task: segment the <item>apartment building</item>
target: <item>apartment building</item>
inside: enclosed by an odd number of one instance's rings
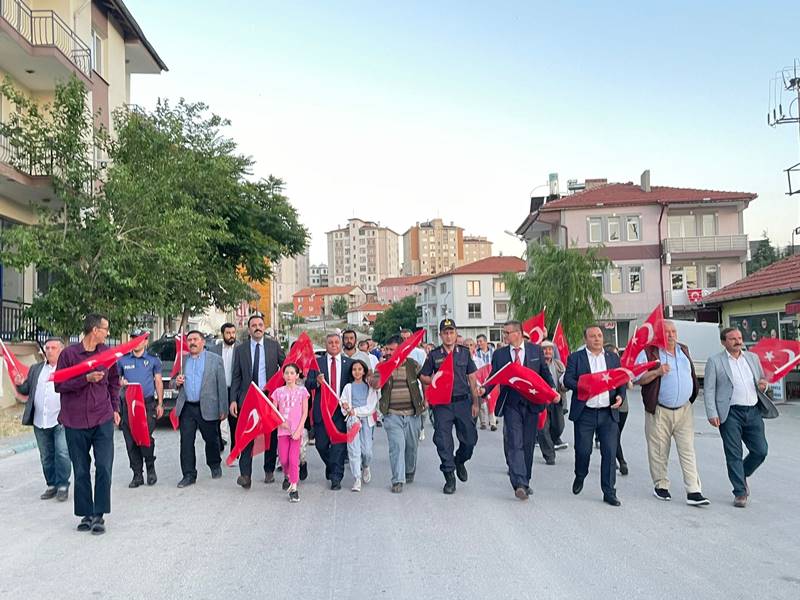
[[[88,90],[88,107],[95,115],[95,124],[113,132],[112,112],[129,102],[132,74],[159,74],[167,68],[122,0],[1,0],[0,5],[0,79],[8,77],[16,88],[41,103],[52,102],[56,85],[68,81],[74,74]],[[34,223],[36,210],[51,200],[54,193],[51,181],[40,168],[26,161],[7,139],[0,138],[0,228],[7,228]],[[8,339],[22,329],[27,337],[33,337],[35,327],[22,321],[22,311],[32,299],[40,283],[33,268],[22,272],[0,265],[0,284],[2,307],[0,319],[0,335]],[[5,99],[0,99],[0,120],[5,121],[13,108]]]
[[[511,315],[510,298],[504,277],[505,273],[525,273],[527,266],[525,261],[516,257],[503,256],[486,258],[432,277],[420,283],[416,302],[417,312],[417,326],[426,329],[426,341],[438,343],[438,323],[447,316],[456,322],[459,333],[466,337],[474,337],[482,333],[494,342],[501,342],[502,325]]]
[[[329,282],[328,273],[328,266],[324,264],[317,265],[310,265],[309,270],[308,285],[311,287],[327,287]]]
[[[348,303],[348,309],[353,309],[366,303],[368,297],[360,287],[348,285],[318,288],[310,287],[295,293],[293,297],[294,313],[299,316],[312,319],[325,318],[333,318],[332,306],[337,297],[344,297]]]
[[[329,281],[332,286],[358,286],[368,293],[374,293],[379,282],[386,278],[399,276],[399,237],[397,233],[374,222],[353,218],[348,220],[346,226],[327,232]]]
[[[403,271],[404,276],[427,275],[432,275],[450,270],[464,263],[464,250],[463,229],[453,224],[445,225],[442,220],[437,218],[426,222],[418,222],[403,234],[403,250],[404,254]]]
[[[419,284],[430,277],[427,275],[419,275],[385,279],[377,285],[377,298],[379,302],[386,303],[393,303],[409,296],[416,296],[419,290]]]
[[[596,274],[612,307],[612,314],[603,319],[607,341],[625,345],[636,321],[642,319],[659,303],[663,303],[668,314],[677,318],[695,320],[714,320],[714,316],[697,309],[698,305],[706,295],[743,277],[746,273],[748,243],[743,224],[744,211],[758,195],[752,193],[656,186],[650,186],[650,171],[644,171],[640,183],[598,183],[582,191],[553,200],[533,199],[530,214],[516,232],[532,244],[548,238],[558,245],[581,249],[598,246],[600,254],[614,262],[606,272]]]
[[[479,236],[467,235],[463,237],[464,257],[463,264],[467,264],[481,260],[492,256],[492,243],[485,237]]]
[[[296,292],[310,286],[309,279],[310,270],[309,267],[309,258],[308,253],[294,256],[282,258],[273,269],[272,284],[274,288],[273,293],[277,304],[291,303]]]

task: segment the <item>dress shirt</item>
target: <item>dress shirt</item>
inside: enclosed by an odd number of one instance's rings
[[[221,355],[223,362],[227,387],[230,388],[232,380],[232,368],[234,352],[235,348],[234,345],[228,345],[223,342],[221,349]]]
[[[47,363],[45,363],[41,371],[36,384],[36,390],[34,396],[34,420],[33,425],[41,429],[48,429],[54,427],[58,424],[58,418],[60,410],[60,394],[55,391],[55,386],[53,382],[47,381],[56,368]]]
[[[607,369],[605,358],[605,352],[601,350],[598,355],[593,354],[587,347],[585,350],[588,357],[591,373],[596,373],[606,371]],[[611,406],[609,391],[590,397],[586,402],[586,406],[590,408],[602,408]]]
[[[185,366],[185,385],[187,401],[194,403],[200,403],[200,393],[205,365],[205,351],[202,351],[195,357],[190,354],[187,358]]]
[[[517,362],[522,365],[526,364],[525,363],[525,347],[524,342],[519,348],[515,348],[513,345],[509,346],[511,362]]]
[[[252,362],[255,357],[255,351],[257,344],[259,347],[258,383],[257,384],[262,390],[266,386],[267,380],[266,370],[265,349],[262,337],[262,341],[257,342],[251,339],[250,341],[251,359],[251,368],[250,372],[252,375],[253,367]]]
[[[76,429],[89,429],[113,420],[114,412],[119,412],[120,395],[119,372],[116,363],[106,369],[99,369],[105,372],[105,377],[96,383],[89,383],[84,375],[56,384],[54,389],[60,394],[61,406],[59,421],[66,427]],[[109,348],[104,344],[99,344],[93,351],[87,351],[80,342],[69,346],[62,351],[58,360],[58,369],[64,369],[90,359]]]
[[[730,405],[755,406],[758,400],[754,380],[754,376],[744,356],[744,353],[740,353],[739,358],[734,358],[731,354],[726,351],[728,361],[730,366],[732,378],[733,388]]]
[[[693,383],[691,375],[691,365],[689,359],[676,343],[675,353],[671,354],[663,349],[658,349],[659,360],[662,365],[666,364],[670,366],[670,371],[660,377],[658,404],[671,409],[679,408],[689,402],[693,389]],[[645,351],[641,351],[636,360],[636,364],[648,363]],[[636,379],[642,379],[644,373]]]

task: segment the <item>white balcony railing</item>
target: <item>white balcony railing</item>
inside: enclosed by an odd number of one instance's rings
[[[736,235],[700,236],[694,237],[672,238],[668,238],[663,241],[664,252],[677,253],[727,252],[734,253],[746,253],[748,248],[748,239],[746,234],[740,234]]]

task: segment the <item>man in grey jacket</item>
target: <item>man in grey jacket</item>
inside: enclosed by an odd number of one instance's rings
[[[19,393],[28,396],[22,419],[22,424],[33,426],[47,487],[40,497],[43,501],[55,497],[60,501],[67,501],[71,471],[71,464],[63,425],[58,422],[60,410],[60,394],[54,391],[54,383],[47,380],[56,368],[59,355],[65,346],[60,338],[49,338],[44,345],[46,360],[31,367],[26,379],[18,375],[14,382]]]
[[[765,378],[757,355],[745,350],[741,333],[738,329],[730,327],[722,330],[720,336],[724,351],[709,358],[705,367],[704,388],[704,400],[709,424],[720,429],[729,478],[733,486],[734,506],[742,508],[746,507],[749,495],[747,479],[763,462],[767,456],[768,446],[765,434],[762,412],[770,408],[764,405],[769,401],[759,397],[759,391],[766,390],[768,383]],[[742,442],[748,448],[748,455],[743,458]]]
[[[205,443],[206,461],[211,470],[212,478],[217,479],[222,476],[218,426],[217,423],[226,418],[228,407],[228,396],[223,361],[218,355],[204,351],[205,341],[201,332],[193,330],[186,335],[190,353],[185,363],[184,371],[173,380],[180,391],[176,403],[176,412],[179,418],[180,427],[180,458],[183,477],[178,484],[179,489],[195,483],[197,476],[195,450],[196,433],[199,428]]]

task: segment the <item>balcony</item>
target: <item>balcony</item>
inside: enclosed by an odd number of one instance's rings
[[[73,71],[87,84],[91,85],[91,54],[89,46],[75,34],[56,12],[51,10],[33,10],[21,0],[0,0],[0,65],[25,86],[34,91],[52,90],[56,80]]]
[[[748,239],[746,234],[731,235],[703,236],[694,237],[668,238],[663,241],[663,252],[678,255],[682,258],[727,257],[738,257],[746,255],[748,248]]]

